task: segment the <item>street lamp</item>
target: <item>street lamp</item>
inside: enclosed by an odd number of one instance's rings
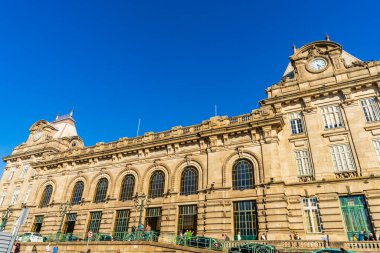
[[[72,207],[70,202],[68,200],[67,202],[60,205],[60,210],[61,220],[60,225],[57,232],[56,236],[56,240],[58,241],[60,237],[63,223],[65,215],[69,212],[70,212],[71,207]]]
[[[144,208],[148,207],[150,203],[150,199],[143,193],[140,195],[139,196],[137,192],[133,198],[134,202],[134,208],[139,211],[139,216],[138,229],[142,221],[142,212]]]
[[[5,228],[8,220],[12,214],[13,212],[11,208],[12,208],[12,205],[10,205],[3,214],[1,220],[0,231],[3,231]]]

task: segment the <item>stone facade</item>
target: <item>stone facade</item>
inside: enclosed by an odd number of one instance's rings
[[[317,240],[329,234],[331,240],[346,240],[365,226],[368,232],[380,234],[380,141],[380,112],[379,108],[380,88],[380,61],[363,62],[343,50],[341,46],[328,40],[317,41],[295,49],[282,80],[267,89],[268,98],[260,102],[260,108],[247,114],[234,117],[216,116],[197,125],[186,127],[177,126],[168,131],[157,133],[149,132],[136,138],[122,138],[112,143],[99,143],[87,148],[76,132],[72,115],[58,116],[54,122],[39,121],[31,127],[29,140],[14,149],[11,155],[3,158],[7,165],[1,181],[0,212],[4,213],[14,198],[11,208],[12,212],[5,229],[10,231],[14,226],[22,208],[29,208],[28,220],[21,228],[21,232],[35,230],[36,216],[44,216],[40,229],[42,234],[55,234],[63,221],[63,230],[67,229],[67,215],[61,218],[60,208],[62,204],[72,200],[74,186],[81,180],[84,184],[83,193],[78,204],[69,206],[69,213],[76,213],[74,234],[85,236],[89,228],[90,212],[102,211],[99,232],[112,234],[116,229],[116,210],[129,210],[129,227],[137,225],[139,213],[134,207],[133,200],[120,201],[123,179],[130,173],[135,179],[133,193],[149,195],[151,177],[157,170],[165,174],[163,197],[151,198],[149,208],[160,207],[161,212],[156,221],[161,234],[177,234],[181,229],[179,225],[179,211],[181,206],[196,205],[196,233],[220,238],[223,232],[234,237],[243,227],[236,228],[239,219],[250,216],[255,236],[265,232],[270,240],[289,239],[290,232],[297,232],[302,239]],[[238,161],[246,161],[253,174],[253,186],[237,188],[233,177]],[[180,194],[183,171],[189,166],[195,168],[197,175],[197,193],[188,195]],[[109,181],[104,200],[95,202],[98,181],[104,177]],[[237,204],[248,200],[255,205],[250,215],[236,214]],[[48,185],[52,185],[52,193],[47,205],[40,208],[44,192]],[[352,219],[350,211],[363,213],[360,219]],[[18,196],[14,197],[14,191],[19,192]],[[31,167],[23,173],[25,166]]]

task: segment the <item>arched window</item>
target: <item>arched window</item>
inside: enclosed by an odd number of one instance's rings
[[[232,178],[233,184],[233,189],[235,190],[239,190],[250,189],[254,188],[254,177],[253,168],[252,164],[248,160],[242,159],[235,162],[232,173],[233,179]]]
[[[186,167],[182,174],[181,181],[181,189],[180,194],[183,195],[187,195],[196,194],[198,189],[198,172],[196,168],[192,167]]]
[[[164,192],[165,176],[163,172],[161,171],[155,171],[151,178],[149,192],[149,197],[152,198],[162,197]]]
[[[49,205],[53,189],[52,185],[47,185],[45,188],[44,192],[43,192],[39,207],[41,207],[39,208],[45,207]]]
[[[101,178],[103,179],[100,179],[97,185],[95,197],[94,202],[97,203],[105,202],[106,201],[106,197],[108,186],[108,180],[105,178]]]
[[[80,203],[82,199],[82,196],[84,187],[84,183],[81,181],[80,181],[76,183],[72,194],[71,203],[72,204],[74,205]]]
[[[135,179],[133,175],[129,174],[130,175],[125,176],[122,183],[122,188],[120,198],[121,201],[131,200],[132,199],[135,183]]]

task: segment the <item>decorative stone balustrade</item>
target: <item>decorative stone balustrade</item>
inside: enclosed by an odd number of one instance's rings
[[[357,253],[360,252],[380,252],[380,242],[378,241],[351,242],[331,242],[327,243],[326,241],[300,240],[273,240],[259,241],[227,241],[223,242],[223,247],[226,252],[232,247],[239,247],[239,245],[244,245],[250,243],[257,243],[270,245],[274,246],[278,249],[285,249],[283,250],[292,249],[309,250],[311,251],[328,247],[333,248],[343,248],[346,250],[353,251]]]

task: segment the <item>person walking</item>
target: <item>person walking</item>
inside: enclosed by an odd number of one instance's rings
[[[45,249],[45,253],[50,253],[50,242],[46,245]]]
[[[261,238],[260,236],[260,240],[267,240],[265,233],[262,233]]]
[[[32,252],[33,253],[37,253],[37,249],[36,245],[33,245]]]
[[[53,253],[58,253],[59,249],[57,244],[55,244],[55,246],[53,248]]]
[[[15,246],[16,244],[15,253],[20,253],[20,250],[21,246],[20,241],[16,241],[16,242]]]
[[[359,238],[358,239],[359,241],[363,241],[364,239],[364,232],[361,230],[359,234]]]
[[[241,235],[240,230],[237,235],[237,240],[240,241],[241,241]]]

